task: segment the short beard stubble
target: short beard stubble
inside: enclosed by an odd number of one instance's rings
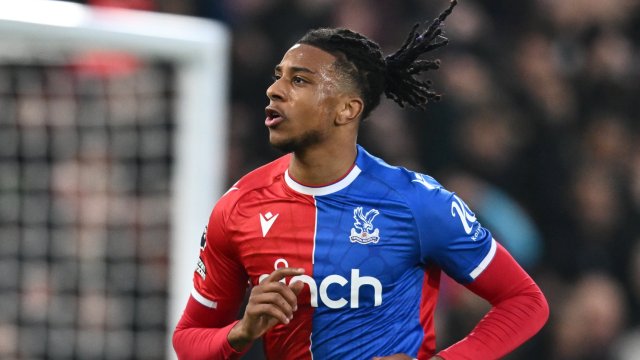
[[[278,143],[270,142],[271,146],[285,153],[298,152],[317,144],[321,142],[323,137],[321,132],[317,130],[310,130],[296,137],[288,139]]]

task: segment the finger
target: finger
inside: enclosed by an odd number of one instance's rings
[[[277,307],[289,318],[293,317],[294,306],[293,306],[283,297],[280,294],[272,292],[265,293],[259,294],[251,298],[248,305],[254,306],[261,305],[269,305]]]
[[[297,303],[297,294],[289,287],[279,282],[269,283],[262,284],[256,287],[252,291],[252,295],[255,294],[266,293],[271,292],[280,294],[290,305],[291,307],[295,307]]]
[[[286,314],[280,310],[280,308],[271,304],[258,304],[247,308],[246,313],[253,317],[265,316],[273,318],[284,324],[288,324],[290,322],[290,318]]]
[[[304,282],[300,281],[296,281],[294,282],[289,284],[289,287],[296,296],[300,294],[300,293],[304,287]]]
[[[297,296],[300,292],[302,290],[303,284],[296,285],[292,287],[289,287],[280,282],[279,280],[275,281],[275,279],[280,279],[289,276],[303,273],[305,269],[299,268],[282,268],[275,271],[267,278],[252,290],[252,293],[257,292],[277,292],[283,296],[293,309],[293,311],[297,311]]]
[[[261,284],[264,282],[277,282],[285,278],[285,277],[301,275],[305,273],[303,268],[293,268],[285,267],[276,270],[273,272],[266,278],[261,282]]]
[[[297,297],[301,292],[305,284],[301,281],[297,281],[289,284],[289,288],[295,296],[295,302],[293,305],[293,309],[294,313],[298,309],[297,302],[298,298]]]

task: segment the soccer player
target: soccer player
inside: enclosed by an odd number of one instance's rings
[[[309,32],[287,51],[275,70],[274,82],[267,91],[266,121],[270,144],[288,154],[246,175],[225,193],[215,206],[204,233],[191,296],[173,337],[174,348],[181,359],[237,359],[261,336],[267,359],[495,359],[504,356],[536,333],[548,319],[548,305],[538,286],[479,222],[463,200],[426,175],[386,164],[356,144],[359,125],[379,103],[382,92],[401,106],[423,107],[438,96],[427,82],[416,79],[414,75],[438,67],[438,61],[417,59],[424,53],[447,44],[440,27],[455,5],[454,1],[424,32],[415,27],[400,50],[385,58],[376,42],[347,29],[317,29]],[[492,304],[492,308],[466,338],[436,354],[434,316],[441,270]],[[248,285],[252,288],[242,319],[235,321]]]

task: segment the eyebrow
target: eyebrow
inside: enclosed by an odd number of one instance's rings
[[[311,69],[305,67],[294,66],[290,67],[290,69],[293,73],[300,72],[312,74],[316,74],[316,72],[311,70]],[[281,65],[277,65],[276,67],[275,65],[275,71],[280,72],[282,72],[282,67]]]

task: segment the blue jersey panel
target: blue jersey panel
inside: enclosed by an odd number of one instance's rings
[[[358,165],[362,167],[364,176],[377,179],[398,193],[397,197],[403,199],[415,219],[417,230],[416,240],[419,241],[421,251],[420,258],[423,263],[436,263],[449,275],[461,283],[467,283],[472,281],[484,265],[484,261],[491,258],[491,252],[495,247],[491,233],[478,222],[475,215],[459,197],[444,188],[431,177],[401,168],[390,166],[383,161],[370,155],[363,149],[359,147]]]
[[[423,331],[419,321],[419,307],[422,281],[424,274],[420,262],[420,249],[417,240],[417,227],[405,202],[391,186],[362,174],[349,187],[335,194],[316,197],[317,211],[317,226],[314,256],[314,277],[319,286],[318,293],[319,305],[314,314],[312,336],[312,350],[315,357],[321,359],[369,359],[374,356],[387,355],[400,352],[416,355],[423,337]]]
[[[398,353],[405,353],[416,356],[424,335],[419,313],[425,266],[434,262],[459,282],[468,283],[478,275],[491,259],[491,252],[495,245],[489,232],[479,224],[474,214],[460,198],[445,189],[430,177],[386,164],[359,147],[356,163],[361,172],[350,185],[336,192],[316,197],[317,217],[313,276],[316,284],[317,302],[312,328],[312,352],[316,359],[364,359]]]

